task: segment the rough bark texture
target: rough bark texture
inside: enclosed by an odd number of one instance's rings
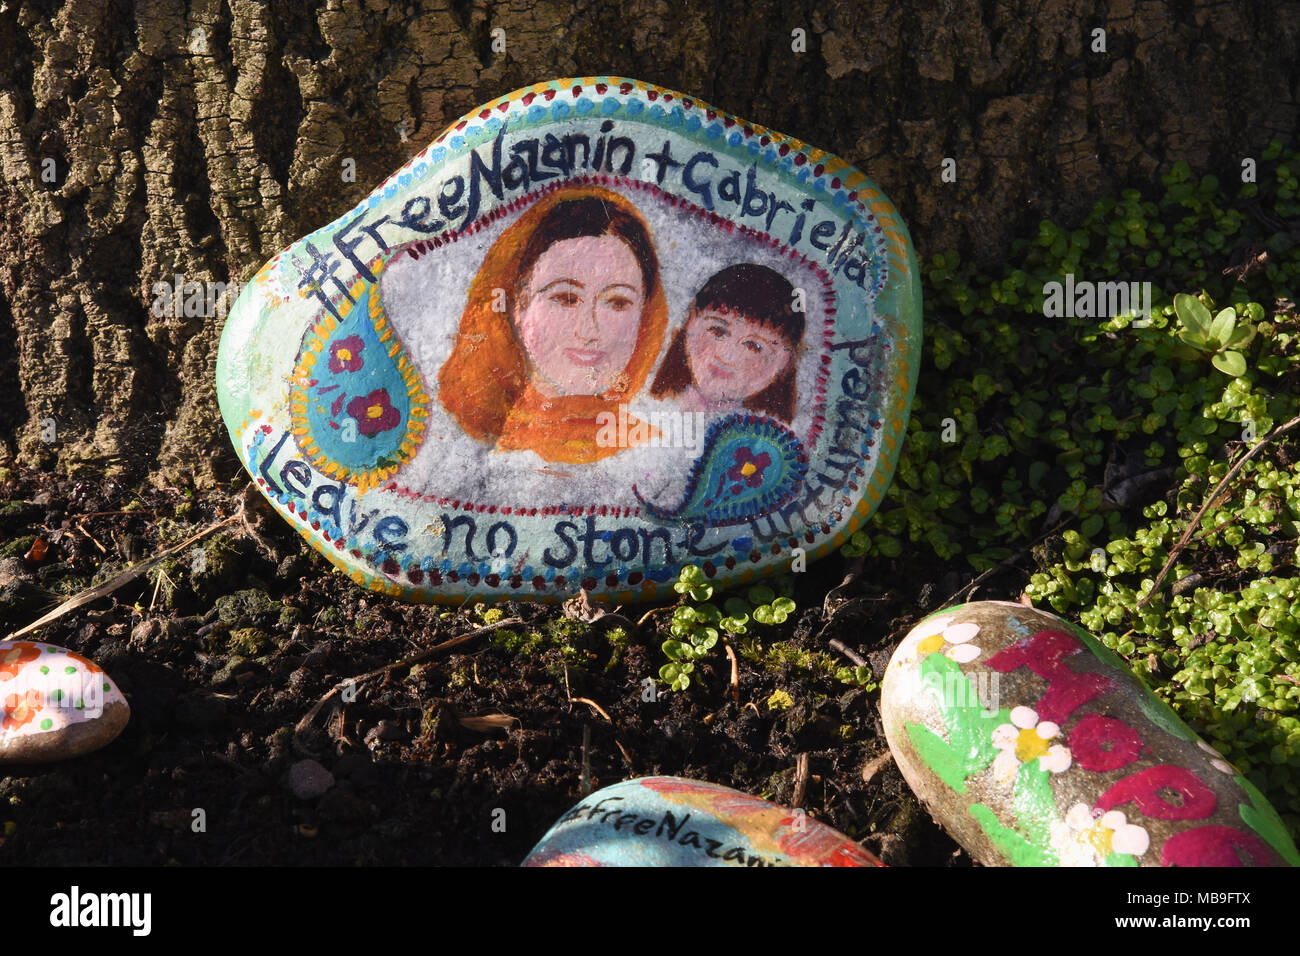
[[[616,4],[536,0],[327,0],[81,0],[0,4],[0,165],[0,468],[15,459],[65,473],[87,468],[204,487],[230,478],[239,469],[216,410],[213,368],[223,317],[152,315],[157,282],[246,280],[280,247],[342,214],[461,113],[512,88],[554,76],[605,74],[632,76],[674,88],[842,155],[876,179],[904,213],[922,256],[953,248],[992,266],[1014,236],[1046,217],[1069,223],[1108,190],[1147,183],[1176,160],[1229,176],[1273,138],[1293,139],[1300,68],[1300,3],[1147,0],[905,4],[884,0],[726,1],[685,10],[676,0],[637,0]],[[957,182],[940,180],[943,158],[957,160]],[[505,30],[506,53],[492,51],[492,30]],[[1106,53],[1091,50],[1097,27],[1105,29]],[[795,29],[806,32],[806,53],[792,50]],[[355,159],[355,183],[341,175],[347,157]]]

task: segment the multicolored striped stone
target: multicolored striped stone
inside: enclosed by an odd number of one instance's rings
[[[524,866],[720,866],[749,867],[796,866],[883,866],[877,858],[849,837],[808,817],[802,810],[793,810],[718,785],[675,777],[648,777],[625,781],[592,794],[563,816],[543,837],[524,862]]]

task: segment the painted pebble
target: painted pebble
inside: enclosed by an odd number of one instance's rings
[[[525,860],[523,866],[883,866],[877,858],[846,835],[811,819],[802,810],[792,810],[722,786],[675,777],[648,777],[625,781],[592,794],[563,816],[545,835]]]
[[[600,602],[662,598],[688,562],[719,582],[740,584],[823,555],[843,544],[879,503],[893,473],[914,392],[921,338],[919,272],[907,228],[880,189],[843,159],[675,92],[625,78],[591,77],[548,81],[510,93],[464,116],[344,216],[286,248],[259,271],[237,300],[223,332],[216,369],[219,406],[239,456],[273,507],[319,551],[360,584],[413,601],[463,602],[467,597],[563,600],[583,589]]]
[[[902,774],[928,810],[975,859],[986,865],[1039,866],[1296,866],[1300,858],[1279,817],[1256,788],[1182,722],[1098,640],[1056,616],[1018,604],[988,601],[946,609],[923,620],[901,643],[888,665],[881,692],[886,737]]]
[[[80,654],[46,643],[24,641],[0,642],[0,763],[48,762],[80,756],[104,746],[116,738],[129,721],[130,709],[122,693],[102,669]]]

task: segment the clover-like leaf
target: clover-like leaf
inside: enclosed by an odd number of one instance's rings
[[[692,636],[692,640],[698,647],[705,638],[711,636],[716,638],[718,633],[716,628],[709,626],[699,626]]]
[[[690,627],[694,625],[698,619],[697,612],[694,607],[686,606],[682,606],[675,609],[672,619],[673,624],[677,626]]]
[[[697,606],[695,610],[695,619],[698,623],[703,624],[716,625],[720,620],[722,615],[714,604],[704,603]]]
[[[707,582],[701,568],[694,565],[686,565],[681,570],[678,581],[674,583],[673,588],[678,594],[688,594],[695,600],[707,600],[712,594],[712,585]]]
[[[775,597],[775,592],[769,587],[762,585],[753,587],[749,590],[747,596],[750,602],[755,605],[765,605],[770,603]]]
[[[725,601],[724,606],[727,616],[735,618],[748,617],[751,607],[749,603],[743,599],[738,597],[730,597]]]
[[[743,634],[747,633],[747,626],[749,619],[748,614],[740,616],[730,616],[722,618],[719,622],[721,628],[731,634]]]
[[[764,604],[755,608],[753,612],[753,619],[760,624],[769,625],[775,623],[775,616],[772,606]]]
[[[1240,352],[1233,350],[1216,353],[1211,360],[1214,367],[1228,375],[1235,377],[1243,376],[1248,368],[1243,356]]]
[[[671,663],[663,666],[659,672],[661,679],[668,683],[672,690],[685,691],[690,685],[690,673],[693,668],[692,664],[679,664]]]
[[[662,649],[666,656],[675,661],[681,661],[686,659],[691,655],[693,648],[688,644],[681,641],[673,640],[663,642]]]

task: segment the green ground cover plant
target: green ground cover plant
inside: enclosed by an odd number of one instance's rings
[[[1178,162],[1162,179],[1165,193],[1154,201],[1133,188],[1098,203],[1077,230],[1042,222],[1037,236],[1016,245],[1003,275],[985,277],[951,250],[930,256],[925,267],[925,355],[905,448],[883,506],[842,551],[866,559],[868,571],[895,558],[916,562],[934,557],[1014,588],[1017,574],[1032,601],[1079,622],[1127,660],[1137,674],[1271,798],[1295,833],[1300,821],[1300,491],[1298,431],[1284,430],[1300,413],[1300,321],[1293,298],[1300,284],[1299,155],[1275,142],[1259,157],[1258,182],[1225,185]],[[1117,315],[1046,317],[1044,286],[1069,274],[1082,281],[1151,283],[1150,317],[1134,308]],[[1260,442],[1265,444],[1220,488],[1229,470]],[[1158,591],[1155,583],[1172,556],[1173,562]]]

